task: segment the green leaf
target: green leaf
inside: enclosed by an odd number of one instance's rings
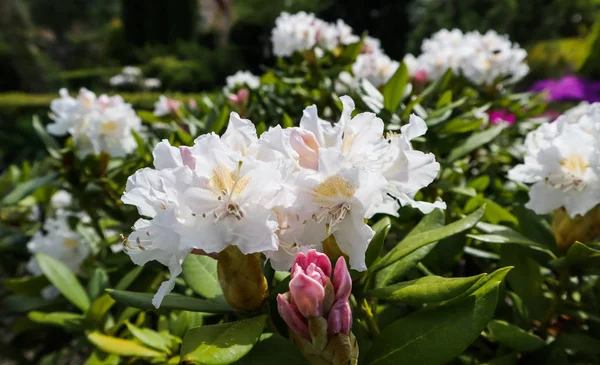
[[[143,269],[143,266],[137,266],[122,277],[115,287],[115,289],[120,290],[124,290],[128,288],[137,278],[141,273]]]
[[[32,193],[40,187],[51,183],[55,180],[58,175],[58,172],[53,172],[45,176],[36,178],[35,178],[19,184],[9,193],[2,199],[2,205],[11,205],[16,204],[24,198]]]
[[[51,303],[48,300],[41,297],[39,295],[33,296],[22,294],[16,294],[3,297],[2,302],[2,307],[4,311],[22,313],[43,308],[44,307]]]
[[[539,337],[520,328],[505,321],[493,320],[488,324],[488,328],[495,339],[499,342],[519,352],[528,352],[537,350],[545,346],[545,342]]]
[[[581,333],[563,333],[557,339],[554,345],[580,353],[591,355],[600,355],[600,340],[597,339],[585,334]]]
[[[470,132],[476,130],[480,127],[482,123],[481,119],[470,120],[462,119],[452,119],[441,128],[440,134],[454,134]]]
[[[140,328],[133,325],[130,322],[126,321],[125,324],[127,328],[132,335],[143,344],[165,353],[170,353],[169,347],[170,343],[170,340],[168,340],[159,333],[150,329],[146,328]]]
[[[161,305],[160,309],[178,309],[198,312],[215,313],[225,313],[233,310],[225,302],[217,302],[209,300],[204,300],[176,294],[170,294],[165,296]],[[107,289],[108,294],[119,303],[132,307],[143,309],[155,309],[151,302],[154,294],[150,293],[142,293]]]
[[[197,364],[206,364],[210,365],[225,364],[230,364],[240,359],[249,352],[256,343],[263,331],[266,320],[266,315],[256,317],[236,322],[199,327],[189,330],[184,338],[181,349],[181,359],[187,361]]]
[[[85,334],[89,341],[102,351],[109,353],[123,356],[144,357],[164,357],[164,354],[141,345],[134,341],[122,339],[115,337],[104,335],[98,332],[93,332]]]
[[[439,99],[436,104],[436,109],[442,108],[443,107],[448,104],[452,102],[452,90],[446,90]]]
[[[490,128],[484,131],[472,134],[469,138],[466,139],[464,143],[457,147],[451,150],[447,160],[451,162],[457,159],[466,155],[476,149],[490,142],[496,138],[506,127],[506,126],[502,124]]]
[[[39,252],[36,256],[36,260],[41,270],[51,283],[55,287],[71,302],[84,312],[87,311],[90,306],[90,300],[74,273],[66,266],[61,262],[48,255]]]
[[[365,256],[366,266],[369,267],[377,260],[381,251],[386,238],[391,226],[391,221],[389,217],[384,217],[372,226],[372,228],[375,232],[375,234],[371,240],[367,249]]]
[[[508,227],[480,222],[476,227],[477,228],[488,233],[484,234],[468,234],[467,236],[480,241],[485,242],[505,244],[517,244],[546,253],[551,258],[556,258],[553,252],[546,248],[544,245],[534,241],[522,235],[518,232]]]
[[[43,275],[30,277],[20,278],[12,278],[1,281],[6,290],[15,293],[25,293],[29,294],[38,293],[44,288],[48,286],[49,282],[47,278]]]
[[[410,237],[405,238],[402,243],[393,248],[389,253],[371,267],[370,271],[377,271],[395,262],[422,247],[445,238],[472,228],[481,218],[486,210],[484,205],[471,214],[464,218],[440,228],[420,233]]]
[[[136,113],[140,119],[144,122],[149,124],[156,123],[164,123],[164,120],[154,115],[155,114],[151,111],[145,110],[136,110]]]
[[[290,128],[294,126],[293,120],[291,118],[288,114],[284,112],[283,116],[282,127],[285,128]]]
[[[198,294],[208,299],[211,299],[223,295],[217,276],[217,261],[210,257],[202,255],[188,255],[188,256],[183,263],[183,277],[186,283]]]
[[[591,273],[596,274],[600,272],[600,251],[592,248],[580,242],[575,242],[568,250],[566,256],[560,258],[549,263],[554,269],[571,268],[581,271],[588,271]]]
[[[120,359],[118,355],[112,354],[106,354],[99,351],[93,351],[89,358],[86,361],[84,365],[119,365]]]
[[[307,361],[299,350],[290,340],[286,339],[279,335],[270,333],[267,333],[262,335],[260,340],[252,349],[249,353],[240,360],[234,363],[234,365],[254,365],[258,364],[265,365],[278,365],[282,364],[289,365],[305,365]]]
[[[217,133],[217,134],[221,132],[227,123],[229,115],[229,110],[227,106],[225,106],[227,105],[223,106],[220,112],[218,117],[214,120],[214,123],[212,123],[208,126],[209,132],[213,132]]]
[[[483,205],[487,205],[486,210],[484,215],[484,219],[494,224],[501,222],[507,222],[512,223],[516,225],[518,222],[517,218],[513,215],[506,209],[489,199],[484,197],[481,193],[468,201],[464,211],[469,212]]]
[[[34,129],[40,138],[46,149],[50,155],[54,158],[61,158],[60,151],[60,147],[53,137],[49,135],[44,127],[41,123],[38,116],[34,114],[32,124]]]
[[[428,276],[386,287],[374,289],[366,294],[377,298],[392,301],[396,301],[414,305],[418,305],[426,303],[439,302],[446,301],[459,296],[465,292],[475,284],[479,280],[486,274],[481,274],[476,276],[460,278],[446,278],[438,276]]]
[[[384,103],[385,109],[393,113],[395,113],[402,98],[405,89],[408,82],[408,70],[403,61],[394,74],[385,85],[383,89]]]
[[[405,274],[426,256],[430,251],[436,247],[436,241],[431,244],[420,248],[389,266],[377,272],[375,276],[375,287],[380,287],[385,286],[397,280]],[[444,225],[445,215],[441,209],[435,209],[421,220],[398,245],[403,245],[407,238],[423,232],[433,230],[441,227]]]
[[[472,343],[476,340],[482,331],[493,316],[497,302],[499,281],[493,281],[491,285],[484,285],[465,298],[453,301],[447,304],[415,312],[394,322],[382,330],[381,334],[375,340],[367,355],[367,364],[371,365],[400,364],[439,365],[444,364],[460,354]]]
[[[508,353],[510,354],[503,355],[495,358],[489,361],[486,365],[516,365],[518,357],[517,358],[517,353]]]
[[[99,268],[95,268],[89,281],[87,286],[87,290],[89,297],[93,300],[103,294],[106,288],[110,287],[109,279],[106,270]]]
[[[81,329],[85,318],[85,316],[76,313],[62,312],[56,312],[48,313],[33,311],[28,314],[28,318],[37,323],[72,329]]]
[[[92,320],[98,323],[102,322],[106,314],[115,303],[115,300],[108,295],[109,294],[104,294],[97,299],[93,301],[88,312],[87,311],[87,316]]]

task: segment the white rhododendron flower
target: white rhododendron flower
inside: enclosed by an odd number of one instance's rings
[[[600,142],[599,138],[600,120],[600,102],[590,105],[580,106],[569,111],[552,123],[542,125],[536,130],[529,133],[525,142],[525,156],[524,163],[516,166],[510,170],[508,176],[512,180],[529,184],[533,184],[529,193],[530,201],[525,206],[539,214],[547,214],[558,208],[564,207],[570,216],[583,215],[600,203]]]
[[[248,71],[238,71],[233,75],[226,77],[226,85],[223,91],[227,94],[233,92],[237,89],[242,88],[257,89],[260,85],[260,78]]]
[[[367,79],[373,86],[378,87],[384,85],[395,73],[399,66],[398,62],[390,59],[390,57],[382,53],[377,52],[375,53],[362,54],[357,57],[356,61],[352,66],[352,71],[356,79]]]
[[[525,61],[527,52],[516,44],[512,43],[506,35],[500,35],[492,30],[485,33],[473,32],[464,33],[457,29],[450,30],[442,29],[428,39],[424,40],[421,46],[421,54],[416,58],[416,62],[408,61],[412,64],[409,69],[411,76],[420,71],[430,80],[435,80],[439,78],[449,70],[456,74],[461,74],[477,85],[492,85],[497,82],[514,82],[519,80],[527,74],[529,69]]]
[[[319,117],[316,106],[306,107],[299,127],[285,128],[277,125],[258,137],[253,123],[232,112],[224,135],[208,134],[197,137],[193,146],[176,148],[163,141],[154,150],[154,169],[141,169],[130,177],[122,201],[134,205],[142,216],[125,244],[125,250],[136,264],[142,265],[151,260],[159,261],[170,269],[171,279],[162,284],[152,303],[158,307],[164,296],[173,289],[175,277],[182,272],[181,263],[191,251],[217,254],[230,245],[235,245],[245,254],[263,252],[277,270],[288,270],[298,253],[313,248],[322,249],[324,240],[331,236],[342,251],[349,256],[351,266],[358,270],[366,270],[365,253],[374,232],[365,221],[377,213],[397,214],[399,205],[411,205],[427,212],[436,207],[444,207],[443,203],[415,202],[414,197],[418,190],[432,182],[440,168],[431,155],[413,150],[410,140],[425,133],[426,127],[420,118],[414,116],[400,135],[384,139],[384,122],[373,113],[361,113],[351,118],[355,102],[344,95],[342,117],[334,124]]]
[[[183,105],[180,101],[166,97],[165,95],[161,95],[156,103],[155,101],[153,115],[160,117],[169,115],[174,113]]]
[[[353,33],[352,28],[340,19],[335,23],[328,23],[318,18],[313,13],[299,12],[293,15],[283,11],[276,20],[271,35],[271,39],[273,47],[273,53],[279,57],[287,57],[292,55],[296,52],[301,52],[314,49],[318,56],[324,50],[331,51],[341,45],[346,45],[357,43],[361,38]]]
[[[51,112],[50,116],[54,122],[48,125],[47,129],[50,134],[62,136],[70,133],[82,157],[90,153],[99,154],[104,152],[116,157],[122,157],[135,149],[137,145],[132,131],[140,132],[142,128],[141,121],[129,103],[128,105],[120,96],[112,96],[102,95],[98,97],[92,92],[85,89],[81,89],[77,98],[72,98],[66,89],[61,89],[59,93],[61,97],[51,102]]]

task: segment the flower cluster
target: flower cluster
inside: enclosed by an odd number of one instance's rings
[[[235,104],[243,103],[247,101],[249,96],[249,89],[254,90],[260,88],[260,78],[248,71],[238,71],[233,75],[226,77],[226,85],[223,90],[229,101]]]
[[[137,145],[132,131],[139,132],[142,127],[141,122],[130,104],[125,103],[119,95],[113,96],[102,95],[98,97],[92,91],[82,88],[76,98],[71,97],[66,89],[59,90],[60,98],[52,100],[50,117],[54,122],[46,126],[48,132],[53,135],[62,136],[70,134],[82,157],[92,153],[96,154],[107,153],[115,157],[122,157],[135,149]]]
[[[492,85],[499,81],[505,81],[512,82],[517,81],[526,75],[529,69],[525,61],[527,55],[526,51],[510,41],[507,36],[500,35],[492,30],[482,34],[476,31],[464,33],[457,29],[449,30],[443,29],[434,34],[431,38],[425,40],[421,46],[422,54],[415,58],[411,54],[406,59],[410,75],[425,74],[429,80],[435,80],[441,77],[449,68],[456,74],[461,74],[477,85]]]
[[[140,86],[146,89],[155,89],[161,87],[161,81],[156,78],[144,78],[141,69],[137,67],[131,66],[127,66],[122,69],[121,73],[116,75],[112,76],[109,80],[110,85],[117,88],[125,86]]]
[[[51,206],[55,212],[55,216],[46,218],[42,229],[36,232],[27,244],[27,248],[31,254],[42,252],[60,261],[68,267],[74,272],[78,272],[81,264],[90,253],[90,249],[81,235],[70,227],[69,220],[72,216],[84,221],[88,221],[89,217],[83,213],[75,213],[67,209],[71,204],[72,198],[70,194],[62,190],[60,190],[51,197]],[[31,274],[38,275],[43,274],[33,256],[27,264],[27,269]],[[52,291],[43,292],[49,295]]]
[[[166,116],[172,114],[176,114],[178,110],[182,107],[182,103],[177,100],[169,98],[165,95],[161,95],[156,103],[155,101],[153,115],[160,117]]]
[[[173,147],[166,141],[159,142],[154,151],[154,169],[146,168],[138,171],[128,179],[123,202],[137,206],[139,213],[149,219],[139,219],[126,244],[126,251],[139,266],[154,259],[169,267],[172,278],[160,288],[154,302],[158,306],[162,298],[173,287],[175,278],[181,271],[181,261],[193,250],[201,250],[206,253],[217,253],[234,244],[245,254],[263,252],[277,270],[288,269],[298,252],[314,248],[322,250],[324,240],[330,237],[349,258],[352,269],[365,270],[365,252],[374,232],[364,221],[377,213],[396,214],[400,205],[411,205],[425,212],[445,207],[443,202],[430,203],[414,200],[416,193],[434,180],[440,168],[433,155],[412,149],[410,141],[426,132],[424,120],[412,115],[409,124],[402,127],[401,134],[391,134],[384,138],[384,122],[372,113],[361,113],[352,118],[354,103],[350,97],[341,97],[344,106],[340,120],[334,124],[318,118],[316,106],[306,108],[298,128],[273,127],[258,137],[253,123],[232,112],[225,134],[208,134],[198,137],[191,147]]]
[[[353,33],[351,28],[340,19],[335,23],[328,23],[318,18],[313,13],[299,12],[293,15],[284,11],[276,20],[276,26],[272,29],[271,39],[273,46],[273,53],[279,57],[285,57],[290,56],[296,52],[301,52],[313,49],[323,51],[332,51],[340,45],[347,45],[358,42],[361,39]]]
[[[570,216],[583,215],[600,203],[600,103],[584,104],[570,110],[553,122],[544,124],[527,135],[525,142],[525,157],[524,164],[517,165],[509,171],[508,177],[512,180],[520,182],[533,184],[529,193],[530,200],[525,206],[539,214],[547,214],[558,208],[564,207]]]

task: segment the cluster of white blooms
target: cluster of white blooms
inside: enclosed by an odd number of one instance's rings
[[[365,252],[374,232],[364,221],[377,213],[396,214],[400,205],[411,205],[425,212],[446,207],[443,202],[428,203],[414,200],[416,193],[435,179],[440,168],[434,156],[413,149],[410,141],[426,132],[427,128],[423,120],[413,114],[409,124],[402,127],[401,133],[384,136],[384,122],[372,113],[362,113],[351,118],[355,103],[347,96],[341,98],[344,106],[340,120],[334,124],[319,118],[315,105],[306,108],[299,127],[289,128],[273,127],[258,137],[253,123],[232,112],[225,134],[220,137],[214,133],[199,136],[192,146],[173,147],[166,140],[159,143],[154,149],[154,168],[141,169],[129,178],[122,199],[124,203],[135,205],[143,218],[137,221],[124,249],[138,266],[155,259],[170,268],[171,279],[163,283],[153,301],[158,307],[165,295],[173,289],[175,277],[182,272],[181,263],[193,249],[207,253],[217,253],[234,244],[245,254],[262,252],[271,260],[273,267],[279,270],[289,269],[297,253],[311,248],[322,249],[322,243],[328,236],[333,236],[342,252],[349,256],[351,266],[358,270],[365,270]]]
[[[532,184],[529,194],[530,201],[525,206],[539,214],[547,214],[558,208],[564,207],[570,216],[583,215],[600,203],[600,103],[581,105],[568,111],[552,123],[546,123],[528,134],[525,141],[525,155],[524,164],[517,165],[509,171],[508,177],[512,180]]]
[[[383,52],[380,46],[380,42],[377,38],[366,37],[364,41],[362,49],[355,62],[352,66],[352,74],[345,71],[340,74],[336,88],[339,92],[348,89],[354,89],[358,88],[360,80],[367,79],[374,87],[379,87],[385,84],[394,74],[399,66],[399,62],[393,60]]]
[[[181,102],[175,99],[171,99],[164,95],[160,95],[159,100],[154,104],[154,108],[153,115],[160,117],[165,116],[176,113],[179,108],[181,108],[182,104]]]
[[[410,75],[414,75],[418,72],[426,73],[428,80],[435,80],[441,77],[449,68],[456,74],[462,74],[472,82],[479,85],[491,85],[500,80],[512,82],[517,81],[526,75],[529,69],[525,61],[528,53],[517,44],[513,44],[506,35],[500,35],[492,30],[482,34],[476,31],[464,33],[457,29],[450,30],[442,29],[429,38],[422,42],[421,49],[422,53],[417,57],[408,54],[407,63]]]
[[[66,209],[71,205],[72,197],[68,192],[61,190],[53,195],[51,199],[51,205],[55,212],[55,216],[47,218],[44,223],[43,229],[35,233],[31,239],[27,244],[28,251],[33,254],[38,253],[44,253],[58,260],[64,264],[74,272],[78,272],[81,264],[89,254],[90,250],[83,238],[79,233],[72,230],[68,222],[70,217],[75,216],[84,221],[90,219],[85,214],[72,212]],[[27,264],[27,270],[34,275],[41,275],[42,272],[33,256]],[[55,296],[56,291],[49,288],[41,293],[46,297],[50,297]]]
[[[54,122],[46,126],[48,132],[53,135],[62,136],[70,134],[82,157],[92,153],[98,154],[104,152],[116,157],[123,157],[136,148],[136,141],[131,131],[139,132],[142,128],[141,121],[130,104],[125,103],[119,95],[113,96],[102,95],[98,97],[92,92],[82,87],[76,99],[71,97],[66,89],[59,90],[60,98],[53,100],[50,106],[51,110],[50,117]]]
[[[249,71],[239,71],[234,74],[230,76],[226,77],[226,85],[224,89],[225,94],[229,94],[235,91],[240,88],[248,88],[253,90],[259,88],[260,84],[260,78]]]
[[[283,11],[276,20],[276,26],[272,29],[271,39],[273,46],[273,53],[279,57],[285,57],[290,56],[296,52],[300,52],[313,49],[326,50],[331,51],[340,45],[346,45],[358,42],[361,39],[353,33],[351,28],[340,19],[335,23],[329,23],[317,18],[313,13],[299,12],[293,15]]]
[[[147,89],[152,89],[161,87],[161,81],[156,78],[144,78],[142,71],[140,68],[132,66],[127,66],[122,69],[121,73],[116,75],[112,76],[109,80],[110,85],[114,87],[129,86],[141,86]]]

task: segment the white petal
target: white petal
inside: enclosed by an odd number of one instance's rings
[[[525,206],[538,214],[547,214],[564,205],[564,197],[561,191],[548,185],[543,180],[534,184],[531,188],[529,194],[530,200]]]
[[[351,268],[359,271],[363,271],[367,269],[365,262],[365,255],[367,247],[375,233],[364,221],[363,213],[350,211],[349,216],[336,226],[336,230],[333,234],[339,247],[344,254],[348,255]]]
[[[245,154],[252,144],[258,140],[255,126],[250,120],[241,118],[236,112],[231,112],[228,126],[225,132],[221,138],[222,141],[234,150]]]
[[[183,165],[181,154],[178,148],[171,146],[168,140],[164,139],[156,145],[153,151],[154,163],[155,168],[160,170],[161,169],[179,167]]]

